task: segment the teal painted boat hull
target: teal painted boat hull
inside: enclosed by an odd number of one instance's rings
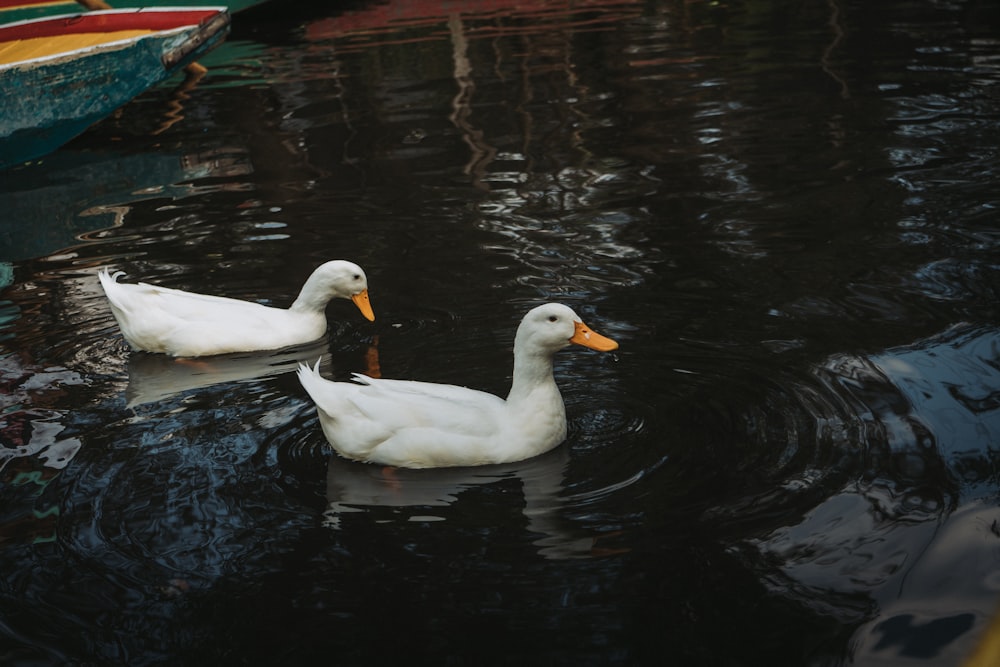
[[[6,96],[0,104],[0,168],[16,165],[51,153],[140,94],[167,79],[221,42],[228,32],[230,17],[223,7],[177,12],[178,26],[115,43],[75,50],[62,55],[23,61],[0,66],[0,89],[25,92]],[[22,22],[0,27],[0,39],[18,34],[17,28],[29,28],[42,22],[61,21],[69,32],[75,30],[81,16],[90,21],[102,19],[116,26],[120,17],[127,26],[144,25],[145,18],[138,14],[151,14],[156,10],[111,10]],[[203,19],[183,28],[181,14],[195,12]],[[170,24],[165,10],[149,18],[154,26]]]
[[[74,0],[0,0],[0,24],[67,14],[84,11],[85,7]],[[105,0],[113,9],[142,8],[184,8],[205,6],[205,0]],[[231,15],[270,0],[232,0],[226,4],[226,9]]]

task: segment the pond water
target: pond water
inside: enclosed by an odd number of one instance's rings
[[[1000,10],[987,0],[751,2],[646,1],[424,2],[398,0],[385,4],[280,3],[236,15],[228,41],[206,58],[207,76],[151,90],[50,157],[0,174],[0,655],[6,664],[377,664],[960,665],[988,635],[1000,600]],[[537,459],[492,468],[388,472],[334,456],[293,370],[298,359],[319,359],[326,376],[345,380],[353,371],[463,385],[506,394],[513,332],[524,311],[543,301],[565,302],[621,348],[606,355],[577,348],[559,353],[555,371],[567,406],[570,433],[564,445]],[[377,320],[370,324],[346,301],[329,305],[329,337],[302,349],[187,362],[127,350],[95,277],[107,265],[139,280],[287,307],[314,266],[338,257],[365,267]]]

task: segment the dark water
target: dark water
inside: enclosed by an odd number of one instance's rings
[[[300,664],[960,665],[985,635],[1000,601],[1000,10],[987,0],[924,1],[416,3],[342,7],[289,3],[236,17],[229,41],[204,61],[210,74],[191,87],[177,81],[146,94],[42,163],[0,173],[0,444],[0,662],[17,665]],[[498,468],[397,473],[339,460],[326,447],[311,405],[291,371],[297,358],[324,357],[324,374],[343,378],[358,370],[506,392],[513,330],[529,306],[562,300],[622,347],[611,355],[568,349],[556,361],[571,426],[567,443],[544,457]],[[96,269],[113,265],[137,279],[286,306],[314,266],[330,258],[350,258],[367,269],[377,321],[369,324],[346,302],[331,303],[329,339],[286,355],[237,355],[202,365],[127,352],[97,284]]]

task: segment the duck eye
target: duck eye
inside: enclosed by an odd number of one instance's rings
[[[354,280],[360,280],[361,277],[360,274],[354,274],[353,277]]]
[[[558,319],[558,317],[554,315],[550,315],[548,318],[548,321],[552,322],[556,322]]]

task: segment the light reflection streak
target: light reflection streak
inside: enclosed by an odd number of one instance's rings
[[[464,168],[464,173],[471,176],[473,185],[481,190],[489,190],[483,179],[487,168],[497,154],[497,149],[484,140],[484,132],[474,128],[470,122],[472,97],[475,91],[475,83],[472,75],[473,69],[467,53],[468,46],[461,19],[458,15],[451,15],[448,20],[448,24],[453,46],[454,75],[459,91],[452,101],[452,112],[448,119],[461,131],[463,139],[468,146],[472,154],[469,161]]]

